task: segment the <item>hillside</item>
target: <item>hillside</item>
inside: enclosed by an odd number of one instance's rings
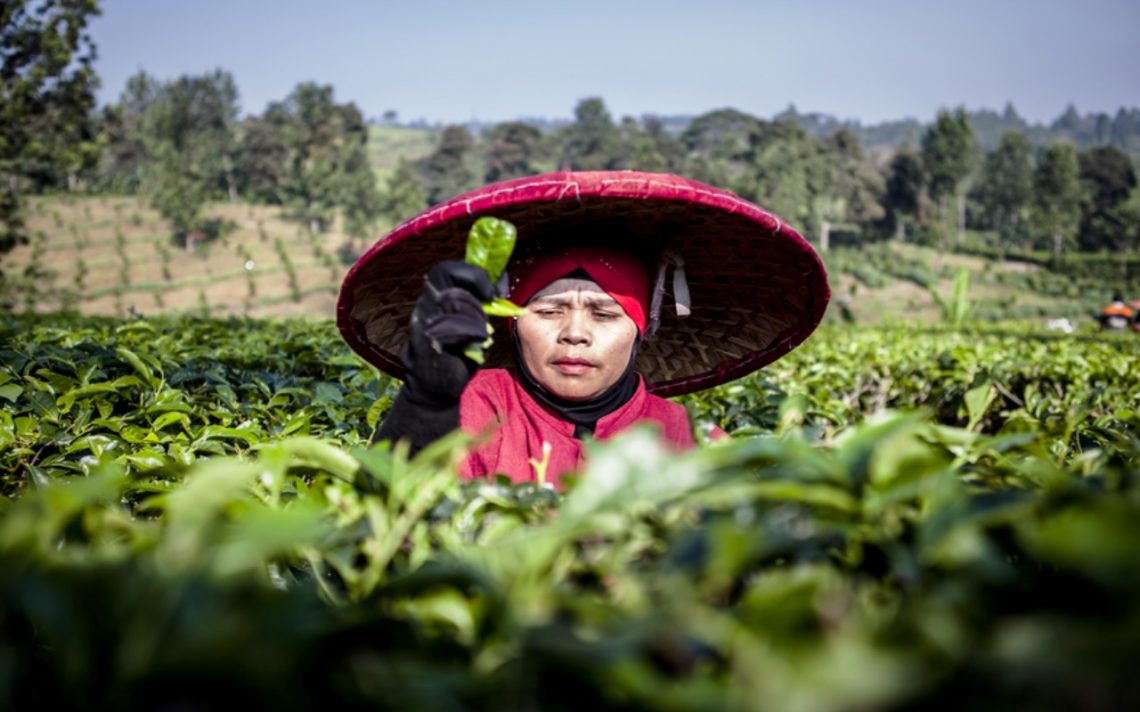
[[[336,253],[347,240],[339,231],[313,236],[298,225],[281,219],[277,207],[220,204],[212,206],[208,214],[234,222],[236,229],[215,242],[185,250],[173,245],[167,227],[157,213],[134,198],[50,198],[31,201],[28,226],[33,236],[31,244],[17,249],[5,259],[6,270],[15,275],[30,268],[41,276],[24,295],[24,307],[35,301],[38,309],[76,308],[82,314],[175,313],[188,312],[217,315],[244,314],[254,316],[331,316],[336,293],[346,268]]]
[[[410,162],[428,155],[433,149],[435,144],[435,133],[430,129],[370,124],[368,128],[368,157],[381,186],[394,171],[401,157]]]
[[[188,251],[174,246],[160,216],[137,199],[124,197],[72,198],[47,197],[31,200],[27,221],[34,240],[5,257],[5,269],[10,275],[36,274],[22,294],[20,307],[47,310],[74,308],[83,314],[108,315],[184,313],[223,315],[332,317],[338,288],[349,264],[341,257],[367,246],[353,243],[338,229],[314,236],[298,224],[282,218],[277,207],[216,203],[208,213],[233,222],[235,229],[220,239]],[[985,319],[1012,319],[1041,322],[1060,317],[1081,323],[1109,297],[1114,285],[1053,273],[1028,263],[996,261],[961,255],[940,255],[932,248],[887,243],[862,250],[836,250],[824,255],[831,277],[834,298],[830,318],[839,319],[844,314],[861,324],[895,321],[935,322],[941,314],[927,283],[946,295],[959,268],[970,271],[973,315]],[[382,225],[374,232],[374,240],[391,226]],[[406,147],[422,146],[407,136]]]

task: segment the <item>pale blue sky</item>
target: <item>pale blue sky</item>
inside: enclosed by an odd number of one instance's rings
[[[618,0],[349,1],[339,0],[107,0],[91,29],[100,54],[95,66],[103,79],[100,102],[115,101],[130,75],[141,69],[164,80],[224,67],[236,77],[244,113],[260,113],[269,101],[283,99],[300,80],[333,84],[339,101],[354,101],[369,118],[394,108],[403,120],[498,121],[524,116],[569,117],[580,98],[601,95],[613,115],[694,114],[729,106],[766,118],[793,102],[801,112],[817,111],[868,123],[908,117],[930,120],[940,107],[1002,108],[1008,99],[1030,120],[1051,121],[1072,101],[1081,111],[1114,111],[1121,106],[1140,106],[1140,0],[765,0],[656,0],[647,3]]]

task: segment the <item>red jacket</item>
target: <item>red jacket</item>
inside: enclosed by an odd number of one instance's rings
[[[536,472],[529,460],[543,461],[543,442],[551,444],[545,480],[562,490],[562,476],[579,470],[584,455],[581,441],[573,437],[574,425],[560,418],[537,403],[507,369],[488,369],[477,372],[462,394],[460,401],[460,427],[465,432],[477,436],[489,430],[493,431],[486,442],[476,448],[461,466],[460,475],[470,479],[501,473],[508,475],[513,482],[536,481]],[[640,377],[637,390],[628,403],[597,421],[595,439],[606,440],[638,422],[653,422],[660,427],[663,442],[679,451],[696,447],[687,413],[683,406],[649,394]]]

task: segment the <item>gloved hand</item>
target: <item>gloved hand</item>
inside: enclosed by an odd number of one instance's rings
[[[481,305],[496,296],[496,287],[492,285],[485,270],[462,261],[444,261],[433,267],[425,277],[425,287],[414,308],[411,319],[409,340],[402,355],[408,373],[405,382],[375,436],[375,440],[408,440],[414,453],[459,426],[458,407],[460,394],[479,366],[462,354],[471,343],[484,341],[488,336],[488,318]]]
[[[479,366],[462,354],[469,345],[487,340],[489,320],[481,304],[490,301],[497,293],[484,269],[461,261],[453,260],[439,263],[430,270],[425,279],[425,288],[416,304],[411,317],[409,341],[402,357],[408,370],[407,384],[422,397],[440,403],[457,401],[463,389]]]

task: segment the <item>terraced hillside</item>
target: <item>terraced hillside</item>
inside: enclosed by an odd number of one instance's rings
[[[4,257],[4,272],[23,283],[16,308],[44,311],[74,309],[84,314],[111,315],[177,313],[223,315],[332,317],[337,290],[353,256],[391,227],[388,223],[377,225],[371,237],[353,242],[337,225],[323,234],[310,234],[302,225],[284,218],[279,207],[218,203],[207,210],[210,216],[232,222],[234,228],[219,239],[188,250],[174,244],[167,224],[138,198],[48,196],[30,199],[26,220],[33,240]],[[935,323],[943,317],[932,291],[949,296],[955,276],[963,269],[970,273],[970,318],[1044,324],[1054,319],[1067,319],[1075,326],[1092,327],[1091,316],[1118,290],[1140,295],[1140,287],[1126,281],[1098,279],[1078,272],[1055,272],[1033,264],[940,253],[929,247],[891,243],[824,253],[835,297],[830,317],[868,324],[894,321]]]
[[[336,292],[347,266],[340,255],[355,248],[340,230],[312,235],[300,225],[282,218],[277,207],[219,204],[208,210],[210,216],[233,222],[234,228],[219,239],[187,249],[174,244],[168,226],[155,211],[133,197],[65,198],[32,199],[27,217],[32,243],[15,251],[4,261],[9,275],[29,274],[20,299],[22,307],[43,310],[73,308],[84,314],[114,315],[192,312],[215,315],[240,314],[259,316],[332,316]]]

